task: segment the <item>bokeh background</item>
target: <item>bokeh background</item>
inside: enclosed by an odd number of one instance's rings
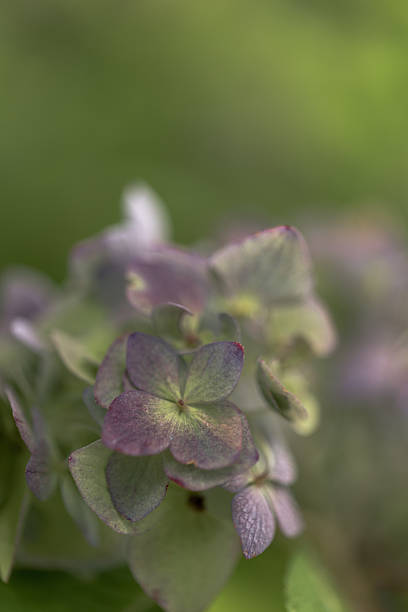
[[[124,0],[117,2],[102,0],[2,0],[0,26],[0,228],[0,266],[19,263],[39,268],[60,282],[66,273],[66,257],[72,244],[118,220],[123,187],[139,178],[150,184],[166,202],[173,222],[175,239],[187,245],[224,228],[237,217],[271,224],[288,223],[309,228],[348,213],[359,214],[361,228],[382,210],[405,239],[408,210],[408,10],[405,0],[346,0],[342,2],[315,0],[220,0],[200,3],[181,0]],[[282,585],[287,548],[279,539],[262,558],[242,565],[211,611],[215,612],[283,610]],[[34,611],[43,607],[42,594],[35,595],[38,581],[18,574],[8,592],[9,604],[19,611],[17,591],[25,587],[32,591]],[[74,605],[79,610],[94,610],[83,584]],[[341,323],[342,308],[336,303],[331,304]],[[55,586],[71,578],[46,579]],[[383,609],[394,609],[388,598]],[[61,601],[54,611],[65,610]]]

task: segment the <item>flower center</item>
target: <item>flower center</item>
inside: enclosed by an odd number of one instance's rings
[[[182,412],[186,409],[186,405],[183,399],[179,399],[177,402],[177,406],[178,406],[180,412]]]

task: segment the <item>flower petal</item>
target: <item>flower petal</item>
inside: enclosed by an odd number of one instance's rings
[[[193,404],[198,403],[202,404],[222,401],[229,396],[237,384],[242,370],[244,358],[244,350],[241,344],[234,342],[215,342],[204,346],[197,350],[194,355],[187,373],[186,383],[184,391],[184,398],[187,403]]]
[[[127,519],[133,522],[140,520],[155,509],[163,500],[167,492],[168,480],[163,469],[163,459],[161,455],[142,457],[132,457],[113,452],[108,462],[106,470],[106,478],[113,503],[118,512]]]
[[[228,466],[236,461],[242,448],[242,424],[240,411],[231,403],[225,402],[221,404],[214,404],[209,406],[189,407],[179,415],[172,434],[170,445],[170,450],[176,460],[184,464],[192,464],[197,467],[210,470]]]
[[[248,559],[258,556],[269,546],[273,539],[275,531],[275,521],[270,507],[264,493],[263,488],[255,485],[251,485],[235,495],[232,504],[232,515],[234,525],[240,537],[244,556]]]
[[[290,492],[284,487],[274,486],[268,485],[268,494],[273,510],[275,514],[281,530],[287,537],[294,537],[300,534],[304,528],[304,523],[297,504]]]
[[[127,291],[128,298],[131,304],[142,313],[149,314],[154,306],[169,302],[181,305],[194,312],[200,312],[203,308],[208,294],[208,283],[206,261],[198,255],[173,248],[162,248],[164,249],[146,252],[132,263],[128,273],[129,285]]]
[[[230,245],[216,252],[210,259],[210,268],[214,274],[221,282],[227,295],[233,296],[238,294],[260,298],[267,306],[273,303],[286,302],[302,299],[309,294],[312,288],[310,257],[303,237],[295,228],[287,226],[281,226],[251,235],[239,243]]]
[[[267,334],[269,339],[269,343],[275,345],[280,342],[286,342],[291,341],[296,338],[301,338],[307,342],[313,352],[319,356],[324,356],[331,352],[335,347],[336,343],[336,333],[332,322],[326,310],[320,301],[315,298],[310,298],[303,303],[280,306],[276,306],[271,310],[269,320],[267,327]]]
[[[69,468],[76,484],[84,500],[88,505],[97,515],[101,520],[118,533],[129,534],[133,533],[133,526],[131,522],[126,520],[116,511],[109,493],[105,475],[105,470],[111,451],[107,448],[99,440],[88,445],[73,452],[69,458]]]
[[[30,424],[24,413],[23,409],[14,391],[10,388],[6,388],[5,392],[11,407],[14,421],[22,439],[30,452],[34,452],[35,444],[34,435]]]
[[[308,415],[306,410],[298,398],[292,393],[286,389],[276,376],[273,364],[269,364],[262,359],[258,359],[256,375],[258,384],[263,396],[269,405],[288,421],[293,422],[301,420],[307,420]]]
[[[98,370],[94,387],[94,392],[95,398],[98,404],[107,410],[112,402],[123,390],[123,377],[126,367],[126,351],[128,334],[115,340],[108,350]]]
[[[172,435],[174,424],[178,414],[177,406],[172,402],[164,400],[142,391],[135,390],[124,392],[113,401],[105,417],[102,438],[103,443],[108,447],[124,454],[136,456],[157,454],[168,448]]]
[[[184,362],[169,344],[160,338],[139,332],[135,332],[129,336],[127,347],[127,368],[129,377],[132,383],[139,389],[168,400],[178,401],[181,397],[180,388],[180,374],[184,367]]]
[[[184,488],[194,491],[202,491],[222,484],[234,478],[237,474],[244,473],[258,461],[258,453],[254,445],[245,416],[241,414],[242,431],[243,437],[242,449],[236,461],[230,466],[218,469],[201,469],[191,465],[183,464],[175,460],[171,453],[165,453],[164,465],[165,471],[169,478]]]

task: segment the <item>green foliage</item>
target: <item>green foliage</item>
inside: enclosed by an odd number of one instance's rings
[[[316,559],[307,552],[298,552],[292,560],[286,578],[286,608],[287,612],[348,612],[349,609],[335,590],[326,571]]]

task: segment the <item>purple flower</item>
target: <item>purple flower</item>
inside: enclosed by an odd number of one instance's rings
[[[248,559],[258,556],[268,547],[274,538],[276,520],[282,532],[288,537],[293,537],[299,534],[303,528],[303,521],[295,501],[288,489],[288,485],[292,484],[296,476],[295,468],[291,457],[282,441],[275,436],[268,435],[259,439],[260,459],[250,470],[233,478],[223,486],[235,494],[232,504],[232,515],[234,525],[240,537],[244,556]]]

